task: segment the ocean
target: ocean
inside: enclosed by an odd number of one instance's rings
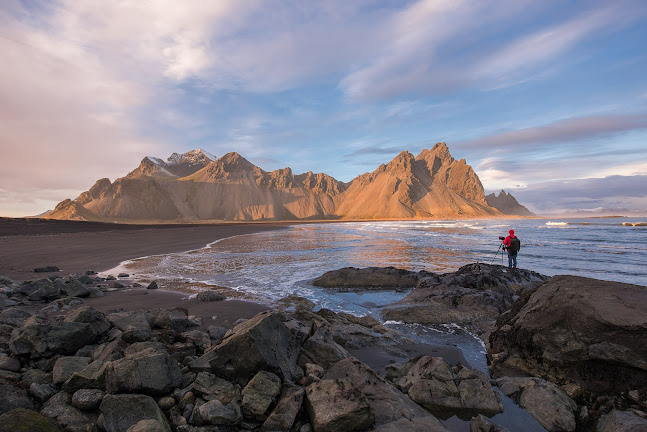
[[[517,266],[547,275],[567,274],[642,285],[647,285],[647,218],[588,218],[584,219],[501,219],[389,221],[327,223],[297,223],[283,230],[269,231],[223,239],[193,251],[144,257],[128,261],[106,273],[126,272],[138,279],[155,279],[176,287],[214,285],[228,287],[255,301],[267,304],[293,293],[311,299],[318,307],[361,315],[370,314],[380,318],[380,308],[406,296],[407,292],[386,291],[361,293],[336,292],[311,286],[310,280],[328,271],[346,267],[392,266],[416,271],[451,272],[466,264],[477,262],[507,265],[507,255],[500,249],[501,239],[513,228],[521,243]],[[437,326],[414,325],[387,321],[386,324],[402,331],[419,342],[459,347],[472,367],[487,371],[484,344],[476,337],[452,322]],[[523,422],[526,430],[544,430],[537,425],[531,427],[526,415],[506,415],[500,424],[515,428],[515,422]],[[507,412],[516,409],[508,399],[506,406]],[[460,431],[465,426],[460,422],[451,429]]]

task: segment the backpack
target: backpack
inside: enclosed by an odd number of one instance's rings
[[[520,249],[521,245],[520,240],[516,237],[510,239],[510,245],[508,248],[509,252],[513,255],[517,253]]]

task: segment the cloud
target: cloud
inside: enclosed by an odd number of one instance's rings
[[[468,148],[486,148],[495,147],[500,149],[513,147],[519,150],[527,151],[531,148],[548,144],[572,142],[588,139],[598,139],[636,130],[647,129],[647,114],[637,114],[599,115],[564,119],[545,125],[509,131],[482,137],[467,141],[456,143],[457,146]]]
[[[534,184],[524,188],[507,188],[521,203],[536,211],[543,212],[550,212],[599,207],[610,208],[624,207],[629,210],[647,210],[647,191],[644,186],[647,182],[647,175],[637,175],[635,176],[610,176],[602,178],[591,178],[563,181],[549,181]]]

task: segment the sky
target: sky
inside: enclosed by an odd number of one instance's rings
[[[344,182],[389,161],[404,149],[415,155],[441,141],[446,142],[454,158],[463,159],[475,169],[487,193],[504,189],[537,214],[549,214],[583,209],[647,213],[647,1],[480,0],[355,1],[227,0],[180,2],[173,0],[1,1],[0,12],[0,216],[36,215],[90,188],[100,178],[117,179],[135,168],[144,156],[166,157],[201,147],[219,157],[233,150],[267,171],[290,166],[294,172],[324,172]]]

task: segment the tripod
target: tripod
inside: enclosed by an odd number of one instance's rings
[[[503,252],[502,250],[503,242],[501,242],[497,251],[492,260],[490,264],[493,264],[496,259],[496,258],[499,253],[500,250],[501,252],[501,256],[502,264],[500,265],[503,265]],[[503,250],[505,250],[505,247],[503,247]]]

